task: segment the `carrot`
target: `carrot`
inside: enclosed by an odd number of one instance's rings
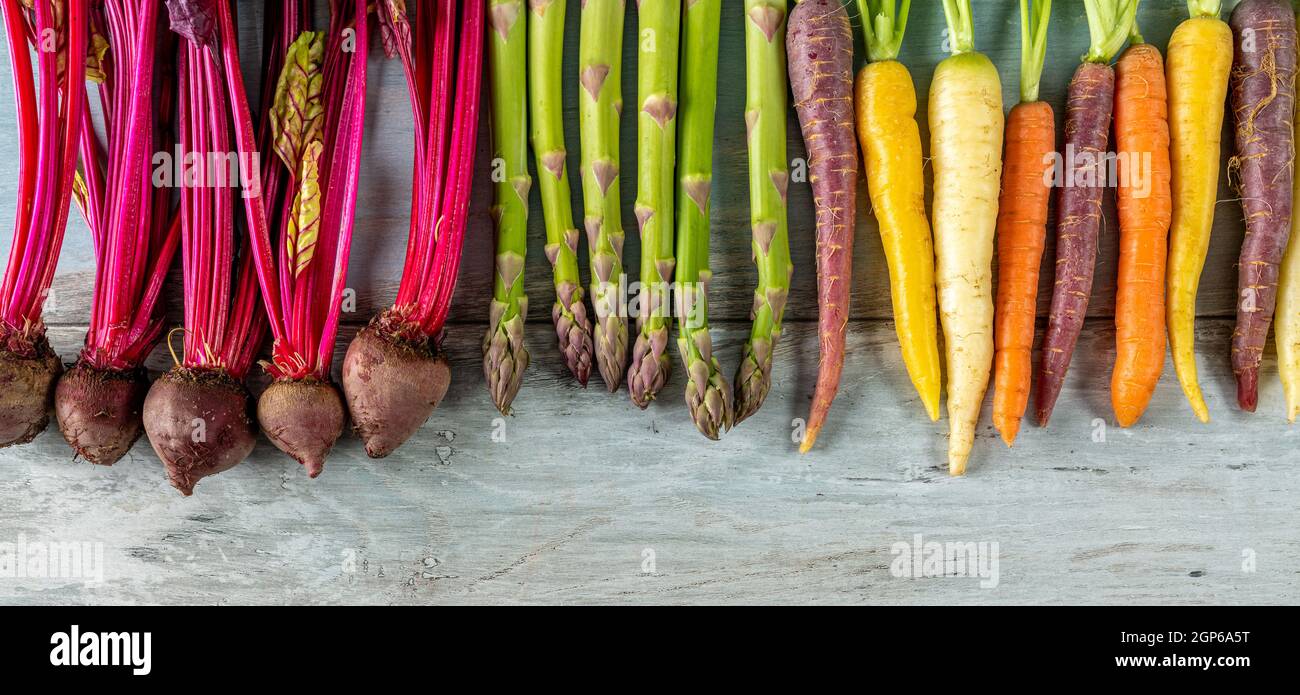
[[[1021,70],[1021,101],[1010,111],[1006,126],[1006,149],[997,230],[998,278],[995,309],[995,363],[993,421],[1008,447],[1014,443],[1029,397],[1032,374],[1032,350],[1034,340],[1039,269],[1044,249],[1050,190],[1048,179],[1055,145],[1055,124],[1052,106],[1038,98],[1052,1],[1021,0],[1022,65]]]
[[[936,285],[949,374],[947,387],[950,434],[948,451],[949,471],[951,475],[964,475],[993,361],[992,259],[1002,164],[1001,158],[1004,123],[1000,80],[995,66],[985,55],[975,52],[969,0],[943,0],[953,54],[937,66],[931,85],[929,105],[932,164],[934,169],[933,220],[936,255]]]
[[[788,71],[796,108],[809,157],[809,180],[813,190],[816,211],[820,353],[819,371],[813,401],[800,450],[806,453],[813,445],[835,397],[843,368],[849,305],[858,162],[854,138],[853,109],[853,37],[848,14],[839,0],[801,0],[789,14],[787,34]]]
[[[1196,294],[1209,243],[1219,175],[1220,142],[1225,101],[1233,56],[1232,31],[1218,17],[1222,0],[1188,0],[1190,16],[1176,28],[1168,44],[1166,71],[1169,105],[1172,210],[1167,279],[1167,321],[1172,360],[1184,392],[1199,420],[1209,422],[1209,414],[1198,382],[1194,351],[1194,326]]]
[[[1168,113],[1163,60],[1158,49],[1134,35],[1134,43],[1121,57],[1116,65],[1115,132],[1120,181],[1117,189],[1120,237],[1116,307],[1116,358],[1111,381],[1111,404],[1120,427],[1129,427],[1139,419],[1149,403],[1164,366],[1166,348],[1164,279],[1171,206]]]
[[[1094,275],[1101,220],[1101,205],[1106,173],[1105,160],[1114,99],[1114,72],[1108,63],[1131,34],[1137,0],[1085,0],[1091,39],[1090,48],[1071,80],[1068,92],[1065,134],[1065,172],[1059,197],[1055,281],[1047,330],[1044,338],[1038,384],[1037,419],[1041,426],[1047,425],[1060,392],[1085,318]]]
[[[1236,39],[1235,63],[1231,79],[1233,111],[1236,123],[1236,153],[1228,169],[1236,169],[1246,226],[1239,265],[1237,322],[1232,341],[1232,366],[1237,379],[1239,407],[1252,413],[1256,408],[1258,369],[1276,304],[1279,269],[1290,231],[1293,181],[1295,86],[1297,51],[1296,21],[1289,0],[1243,0],[1233,11],[1230,23]]]
[[[1300,228],[1300,215],[1293,214],[1291,218],[1291,229],[1280,273],[1276,318],[1275,337],[1279,371],[1283,387],[1286,405],[1286,415],[1289,422],[1293,423],[1300,412]],[[1293,177],[1293,202],[1300,197],[1300,177]],[[1300,120],[1300,109],[1297,109],[1297,119]]]
[[[941,381],[934,273],[934,248],[924,203],[925,192],[921,138],[916,118],[917,98],[912,78],[905,66],[896,60],[902,42],[910,3],[904,0],[896,14],[894,0],[860,0],[869,63],[858,72],[855,95],[857,128],[873,210],[877,219],[889,272],[894,319],[904,364],[931,421],[939,418]]]

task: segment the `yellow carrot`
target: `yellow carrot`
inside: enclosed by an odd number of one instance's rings
[[[1277,309],[1274,328],[1279,370],[1286,402],[1286,412],[1288,421],[1293,423],[1300,412],[1300,214],[1292,214],[1290,235],[1280,274]],[[1293,201],[1300,202],[1300,175],[1293,182]],[[1297,109],[1297,129],[1300,130],[1300,109]]]
[[[901,18],[895,19],[894,0],[871,4],[860,0],[863,16],[873,19],[864,25],[871,62],[859,71],[856,82],[856,120],[872,205],[876,217],[889,270],[895,324],[905,366],[931,420],[938,420],[941,384],[934,275],[934,249],[925,209],[922,149],[916,116],[917,100],[913,81],[906,67],[895,59],[906,24],[906,1]]]
[[[938,300],[948,366],[949,470],[952,475],[964,475],[991,369],[994,351],[993,334],[992,260],[1001,177],[1004,122],[1000,80],[994,64],[985,56],[974,51],[969,0],[943,0],[954,54],[939,64],[930,87],[929,116],[934,187],[933,212]]]
[[[1167,282],[1167,322],[1173,361],[1180,383],[1198,419],[1208,423],[1210,416],[1197,380],[1194,346],[1194,327],[1197,288],[1208,248],[1217,193],[1220,162],[1220,143],[1228,81],[1233,59],[1233,41],[1230,27],[1219,19],[1220,0],[1189,0],[1191,18],[1181,23],[1172,35],[1167,48],[1167,78],[1172,171],[1171,184],[1173,204]]]

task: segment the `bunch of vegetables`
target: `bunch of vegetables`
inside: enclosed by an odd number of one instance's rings
[[[758,283],[753,300],[751,333],[745,344],[735,381],[734,421],[738,424],[760,409],[770,389],[773,351],[780,336],[793,268],[790,258],[787,219],[788,187],[789,181],[786,141],[787,80],[785,40],[787,9],[785,0],[745,0],[746,104],[745,113],[749,159],[750,220],[753,256],[758,269]]]
[[[272,105],[262,113],[270,122],[270,140],[259,143],[263,159],[271,166],[284,166],[285,185],[278,191],[266,191],[268,213],[280,232],[274,246],[266,224],[251,226],[255,265],[273,338],[271,360],[263,365],[275,381],[258,400],[257,417],[262,430],[276,446],[302,464],[312,478],[318,475],[331,448],[343,431],[345,414],[340,393],[329,377],[341,312],[354,220],[365,110],[368,37],[366,0],[331,0],[328,32],[303,31],[287,49]],[[240,125],[240,149],[253,148],[251,123]]]
[[[1231,77],[1232,111],[1234,115],[1236,150],[1228,170],[1235,171],[1247,227],[1239,261],[1237,317],[1231,352],[1239,408],[1253,413],[1257,405],[1258,370],[1277,300],[1279,271],[1289,236],[1293,206],[1295,91],[1297,60],[1297,28],[1291,3],[1286,0],[1242,0],[1233,10],[1230,23],[1236,42],[1235,59]]]
[[[418,3],[413,32],[402,0],[386,0],[377,4],[388,49],[399,55],[405,71],[416,130],[411,223],[405,265],[395,305],[372,320],[351,342],[343,363],[343,385],[354,426],[371,458],[387,456],[420,428],[446,393],[451,375],[440,345],[459,270],[473,173],[479,110],[479,94],[485,25],[483,3]],[[357,17],[364,16],[365,0],[357,0]]]
[[[910,5],[909,0],[859,0],[869,63],[858,72],[855,88],[857,128],[871,201],[878,224],[889,273],[894,320],[904,363],[930,420],[938,420],[941,384],[936,309],[933,242],[925,208],[924,164],[919,128],[916,121],[916,91],[909,71],[897,58],[903,41]],[[851,253],[845,253],[842,264],[851,265]],[[848,283],[840,290],[847,299]]]
[[[700,0],[686,6],[682,21],[682,54],[680,68],[677,155],[676,283],[678,322],[678,348],[688,376],[684,395],[696,428],[708,438],[715,439],[732,424],[733,399],[731,389],[713,352],[708,323],[708,289],[712,276],[709,259],[713,142],[716,111],[721,0]]]
[[[1163,60],[1158,49],[1142,40],[1135,23],[1131,45],[1117,61],[1114,117],[1119,179],[1117,191],[1120,233],[1116,314],[1116,359],[1111,382],[1112,408],[1120,425],[1127,428],[1139,419],[1149,403],[1164,367],[1166,346],[1164,286],[1168,235],[1171,216],[1170,160],[1167,94]]]
[[[164,462],[170,483],[187,497],[201,478],[229,469],[243,460],[253,449],[256,435],[251,398],[243,382],[267,331],[249,242],[239,243],[235,225],[236,205],[242,206],[248,226],[265,234],[263,179],[258,177],[259,152],[242,146],[235,151],[243,187],[236,190],[234,183],[202,178],[184,182],[180,191],[181,250],[184,287],[184,350],[175,367],[154,382],[144,403],[144,425],[156,453]],[[178,151],[187,160],[206,160],[210,155],[230,152],[236,123],[251,123],[239,62],[235,26],[229,5],[208,0],[182,0],[169,3],[172,30],[181,36],[177,64],[179,106],[177,123]]]
[[[180,218],[173,212],[172,191],[165,177],[157,177],[153,164],[156,150],[173,150],[176,82],[175,36],[159,30],[162,1],[110,0],[92,10],[91,23],[106,32],[108,50],[102,62],[103,78],[99,86],[106,124],[107,146],[100,143],[89,121],[81,131],[82,175],[75,196],[90,228],[96,260],[96,273],[89,329],[76,364],[61,377],[56,391],[55,411],[63,435],[79,455],[96,464],[110,465],[123,456],[143,432],[142,409],[149,386],[142,364],[160,338],[163,323],[159,301],[163,283],[180,242]],[[182,185],[191,177],[199,187],[217,185],[212,169],[220,169],[221,184],[229,174],[225,159],[202,156],[196,161],[182,160]]]
[[[1217,193],[1224,106],[1233,59],[1233,40],[1231,28],[1219,18],[1222,0],[1187,0],[1190,16],[1175,29],[1167,48],[1167,82],[1170,138],[1172,207],[1167,274],[1167,327],[1173,363],[1183,390],[1199,420],[1209,422],[1209,414],[1197,378],[1194,348],[1194,325],[1197,289],[1208,249]]]
[[[1021,0],[1021,47],[1020,102],[1010,110],[1006,123],[1006,149],[997,225],[998,271],[995,323],[993,422],[1007,446],[1014,444],[1029,399],[1040,262],[1044,251],[1050,191],[1049,178],[1055,146],[1055,121],[1052,106],[1038,97],[1045,57],[1047,32],[1051,10],[1051,0]]]
[[[581,162],[583,196],[591,280],[591,297],[595,315],[594,348],[597,365],[609,392],[616,391],[622,378],[626,359],[628,331],[622,303],[624,275],[622,259],[624,236],[621,218],[619,124],[622,107],[621,85],[622,49],[625,0],[588,0],[582,4],[579,52]]]
[[[528,128],[529,21],[521,0],[495,0],[488,9],[487,60],[490,72],[491,124],[494,159],[505,167],[495,186],[495,203],[491,211],[497,230],[494,285],[488,328],[483,343],[483,368],[491,399],[501,413],[508,414],[530,358],[524,344],[524,327],[529,299],[524,293],[524,269],[527,245],[528,195],[532,182],[527,166]],[[564,3],[545,7],[535,23],[558,19],[562,38]],[[567,190],[562,201],[555,201],[543,193],[544,205],[563,204],[555,214],[564,215],[569,206]],[[563,139],[560,132],[561,156],[557,158],[559,175],[564,176]],[[537,98],[546,106],[558,111],[558,104],[551,106],[548,93]],[[553,189],[561,179],[567,188],[567,177],[559,178],[550,172]],[[546,157],[539,155],[538,164],[543,177]],[[558,261],[559,247],[551,247],[548,240],[547,254],[554,252]],[[548,135],[539,128],[533,137]],[[557,301],[556,311],[561,311],[561,303]],[[540,38],[550,38],[539,30]]]
[[[848,15],[840,0],[801,0],[790,13],[786,41],[790,82],[804,140],[809,154],[808,171],[816,208],[818,277],[820,365],[813,401],[800,449],[805,453],[812,448],[837,392],[844,362],[851,282],[852,253],[856,220],[856,185],[858,165],[854,131],[853,37]]]
[[[532,140],[536,158],[546,231],[545,253],[551,264],[556,297],[552,312],[559,348],[571,373],[584,388],[589,378],[593,356],[592,327],[584,299],[578,264],[578,246],[580,234],[573,220],[565,141],[562,92],[563,78],[563,52],[566,3],[562,0],[533,0],[529,3],[531,15],[528,28],[528,87],[532,112]]]
[[[89,12],[87,0],[38,0],[24,4],[16,0],[0,0],[17,104],[19,167],[14,237],[0,295],[0,447],[29,442],[46,427],[61,363],[48,344],[41,311],[49,292],[62,243],[74,186],[75,167],[83,126],[87,121],[84,82],[87,71]],[[54,43],[36,51],[37,61],[34,67],[28,47],[52,39]]]

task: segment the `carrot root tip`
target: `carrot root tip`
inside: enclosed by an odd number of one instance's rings
[[[1238,404],[1243,411],[1255,413],[1258,398],[1257,387],[1257,371],[1253,369],[1245,369],[1237,374],[1237,383],[1238,387],[1237,396]]]

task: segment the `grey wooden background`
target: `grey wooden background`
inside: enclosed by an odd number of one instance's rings
[[[1258,414],[1236,412],[1228,357],[1242,213],[1225,184],[1200,294],[1199,363],[1214,423],[1197,424],[1169,367],[1149,411],[1132,430],[1114,427],[1108,396],[1117,236],[1112,205],[1106,219],[1089,319],[1050,430],[1026,426],[1014,450],[1004,448],[984,413],[968,477],[951,480],[945,470],[947,423],[928,423],[899,359],[880,244],[862,187],[847,368],[841,392],[815,452],[800,457],[792,440],[793,420],[806,416],[817,364],[812,204],[807,186],[792,186],[790,220],[796,273],[770,398],[762,411],[716,444],[695,433],[682,402],[680,373],[646,413],[598,386],[582,391],[564,372],[549,325],[551,291],[535,195],[528,273],[532,310],[528,339],[534,359],[510,419],[494,412],[481,381],[479,345],[487,311],[492,248],[487,177],[481,173],[447,347],[455,363],[449,397],[417,437],[386,461],[368,461],[356,439],[344,438],[317,481],[263,440],[247,463],[201,484],[189,500],[172,491],[146,442],[110,470],[79,462],[53,428],[29,446],[0,450],[0,543],[63,541],[102,543],[105,580],[0,578],[0,603],[465,603],[492,602],[1125,603],[1295,602],[1300,581],[1291,560],[1300,550],[1293,527],[1300,491],[1292,466],[1297,434],[1286,425],[1271,350],[1264,365]],[[411,143],[409,110],[400,66],[374,52],[361,195],[349,284],[359,297],[339,345],[395,295],[406,235]],[[735,368],[756,272],[750,265],[743,134],[742,2],[725,0],[713,223],[715,343],[728,370]],[[47,316],[52,343],[70,361],[84,336],[94,272],[87,232],[74,212]],[[990,590],[969,577],[897,578],[889,570],[892,543],[913,541],[916,533],[928,541],[998,543],[1000,582]],[[1015,0],[976,0],[977,43],[1001,69],[1008,109],[1017,99],[1019,19]],[[1056,0],[1042,95],[1061,110],[1066,82],[1088,42],[1082,2]],[[944,37],[940,3],[915,1],[904,53],[923,101]],[[13,201],[17,168],[11,82],[0,82],[0,201]],[[1146,0],[1139,17],[1147,40],[1162,47],[1186,11],[1182,0]],[[243,55],[254,66],[260,35],[254,3],[242,4]],[[628,3],[625,97],[631,103],[635,87],[635,3]],[[566,76],[576,76],[579,0],[570,0]],[[567,91],[571,166],[577,166],[576,79]],[[629,171],[635,160],[634,119],[626,110],[622,154]],[[13,203],[0,204],[0,250],[7,254]],[[792,113],[790,157],[804,154]],[[166,370],[171,359],[159,349],[149,366]],[[1043,278],[1039,313],[1046,314],[1050,275]],[[486,171],[488,143],[482,130],[479,170]],[[629,235],[627,259],[638,258],[636,235]],[[626,225],[635,186],[625,186]]]

